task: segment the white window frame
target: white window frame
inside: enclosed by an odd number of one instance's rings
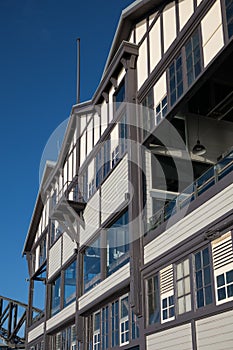
[[[120,346],[125,345],[129,343],[129,340],[127,341],[125,341],[126,335],[128,332],[128,339],[131,339],[130,338],[130,329],[129,312],[129,295],[128,293],[124,295],[119,299],[120,303],[120,308],[119,327],[120,345]],[[121,304],[122,306],[122,300],[126,298],[128,298],[128,315],[123,317],[122,316],[122,309]],[[128,323],[128,329],[125,328],[127,321]],[[122,332],[121,328],[123,324],[124,329]],[[123,343],[122,341],[122,334],[124,338],[124,339]]]

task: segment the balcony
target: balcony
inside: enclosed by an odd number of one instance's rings
[[[155,213],[149,220],[149,225],[148,230],[154,229],[158,227],[169,219],[175,214],[204,193],[222,179],[233,170],[233,151],[230,151],[225,157],[218,161],[215,165],[210,168],[182,192],[171,200],[160,210]]]

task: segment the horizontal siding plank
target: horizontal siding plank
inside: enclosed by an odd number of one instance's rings
[[[61,267],[62,261],[61,262],[62,258],[61,241],[61,237],[60,237],[57,242],[53,245],[49,252],[49,259],[48,274],[48,278],[49,278]]]
[[[126,155],[115,168],[110,175],[103,184],[101,190],[101,222],[103,223],[111,214],[115,212],[120,205],[125,201],[125,193],[128,193],[128,156]]]
[[[202,349],[206,350],[211,348],[211,350],[220,350],[218,349],[224,350],[233,349],[233,334],[232,330],[233,320],[233,311],[228,311],[230,312],[225,312],[220,314],[197,321],[196,324],[197,339],[198,349]]]
[[[209,224],[229,211],[233,208],[232,195],[233,197],[233,185],[230,185],[222,191],[213,197],[205,203],[168,229],[157,238],[145,246],[144,251],[144,257],[145,263],[147,263],[183,241],[188,238],[196,232]],[[168,223],[169,226],[169,220]]]
[[[116,286],[125,280],[130,277],[130,270],[129,263],[128,263],[113,274],[107,278],[91,290],[86,293],[81,297],[79,299],[79,308],[80,310],[90,303],[92,302],[109,290]]]
[[[191,324],[187,324],[181,326],[172,328],[165,331],[164,331],[147,336],[146,340],[147,346],[147,350],[169,350],[173,349],[186,350],[192,350],[192,341],[191,328]]]
[[[42,323],[38,326],[32,330],[28,333],[28,343],[29,343],[43,334],[44,334],[44,322]]]
[[[65,233],[63,235],[63,242],[62,259],[62,264],[63,264],[74,254],[74,250],[76,247],[76,243],[72,241],[72,239],[67,235],[69,234]]]
[[[85,224],[85,228],[83,229],[80,225],[80,246],[81,246],[86,243],[86,242],[93,234],[99,227],[99,220],[100,206],[99,189],[88,202],[83,215],[84,220]]]
[[[46,329],[48,330],[54,327],[61,322],[65,320],[73,315],[75,315],[76,307],[76,302],[74,302],[62,310],[57,314],[51,318],[46,322]]]

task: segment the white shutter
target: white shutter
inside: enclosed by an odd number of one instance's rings
[[[176,317],[170,314],[171,310],[171,307],[174,311],[174,286],[173,269],[173,265],[171,264],[160,271],[160,286],[161,306],[161,323],[164,323],[172,320]],[[167,314],[166,317],[164,317],[164,312],[168,313]],[[163,303],[167,303],[165,307]],[[171,300],[173,300],[172,304]]]
[[[233,252],[232,239],[231,232],[228,232],[212,242],[213,267],[214,271],[216,301],[217,306],[218,305],[228,301],[233,300],[233,296],[229,296],[228,290],[230,285],[232,285],[232,281],[228,281],[228,275],[231,270],[233,274]],[[225,298],[224,296],[225,293]]]

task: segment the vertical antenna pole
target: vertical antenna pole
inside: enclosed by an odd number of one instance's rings
[[[76,95],[76,102],[77,104],[80,103],[80,38],[77,38],[77,86],[76,90],[77,88]]]

